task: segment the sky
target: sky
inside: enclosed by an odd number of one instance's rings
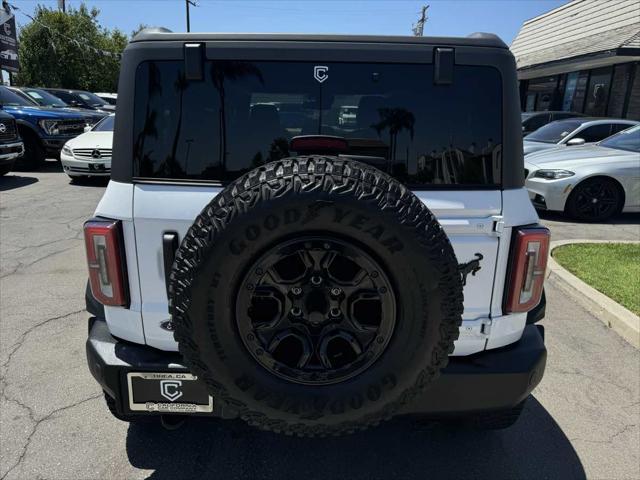
[[[417,20],[422,5],[429,4],[428,19],[424,29],[424,36],[464,36],[477,31],[496,33],[509,45],[524,21],[566,3],[567,0],[363,0],[197,0],[198,7],[191,7],[191,31],[212,32],[303,33],[371,34],[376,35],[411,35],[412,24]],[[117,28],[129,35],[140,24],[166,27],[175,32],[186,31],[185,0],[85,0],[86,5],[100,9],[99,22],[108,29]],[[8,0],[27,13],[32,13],[38,4],[57,9],[58,0]],[[16,11],[18,25],[28,23],[29,19]],[[80,6],[81,0],[66,0],[67,6],[75,7]]]

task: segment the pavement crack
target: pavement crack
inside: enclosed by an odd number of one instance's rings
[[[13,402],[26,409],[29,413],[30,418],[34,424],[30,432],[17,460],[0,478],[0,480],[4,480],[7,476],[21,464],[26,456],[28,449],[33,437],[42,423],[52,418],[58,413],[74,408],[85,403],[102,397],[102,394],[97,394],[74,403],[54,410],[40,419],[36,419],[31,408],[22,403],[17,400],[7,397],[4,391],[2,395],[7,401]]]
[[[29,334],[41,327],[53,321],[63,319],[76,314],[82,313],[85,309],[84,308],[47,319],[32,326],[21,334],[20,338],[10,347],[10,351],[5,362],[0,367],[2,370],[2,375],[0,378],[4,378],[4,377],[13,357],[17,351],[21,348]]]
[[[628,424],[618,431],[609,436],[606,440],[594,440],[575,437],[570,439],[570,442],[579,441],[588,443],[601,444],[608,444],[612,443],[614,439],[631,429],[638,426],[638,424]]]

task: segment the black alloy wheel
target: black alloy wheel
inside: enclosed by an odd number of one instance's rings
[[[575,187],[568,200],[567,205],[568,214],[576,218],[585,221],[602,221],[610,218],[620,211],[622,199],[620,191],[618,187],[612,180],[605,178],[593,178],[587,180]]]
[[[355,244],[327,236],[313,236],[284,242],[268,250],[245,276],[239,289],[235,312],[238,329],[245,346],[258,363],[272,373],[294,383],[323,385],[344,381],[367,369],[384,351],[392,335],[396,321],[396,297],[391,283],[382,266]]]

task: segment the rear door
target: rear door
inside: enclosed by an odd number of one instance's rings
[[[168,318],[163,242],[163,236],[174,231],[181,240],[199,212],[228,182],[264,163],[291,155],[288,144],[293,137],[307,134],[338,136],[347,139],[350,150],[345,154],[379,167],[410,187],[436,215],[450,237],[460,264],[479,259],[481,268],[474,276],[468,275],[465,290],[465,325],[455,353],[466,354],[484,349],[487,338],[485,328],[492,311],[494,286],[497,265],[505,266],[499,255],[502,203],[502,87],[500,71],[488,66],[456,66],[453,83],[435,83],[433,64],[404,64],[206,60],[203,80],[186,81],[183,61],[144,62],[137,68],[134,131],[134,222],[139,266],[143,324],[147,344],[166,349],[176,349],[171,332],[160,327]],[[340,121],[340,114],[347,107],[355,113],[354,121]]]

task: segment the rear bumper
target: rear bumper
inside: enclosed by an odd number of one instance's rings
[[[520,341],[506,347],[477,354],[467,357],[451,357],[449,364],[442,372],[440,377],[417,398],[403,409],[398,414],[423,415],[460,414],[513,407],[525,399],[539,383],[545,370],[546,356],[543,327],[528,324]],[[150,415],[146,412],[132,412],[129,407],[127,372],[140,372],[189,373],[178,353],[160,351],[153,348],[121,341],[111,336],[105,321],[92,318],[89,324],[89,336],[86,346],[89,369],[96,380],[115,401],[118,413]],[[210,415],[225,417],[229,416],[214,399],[214,411]]]

